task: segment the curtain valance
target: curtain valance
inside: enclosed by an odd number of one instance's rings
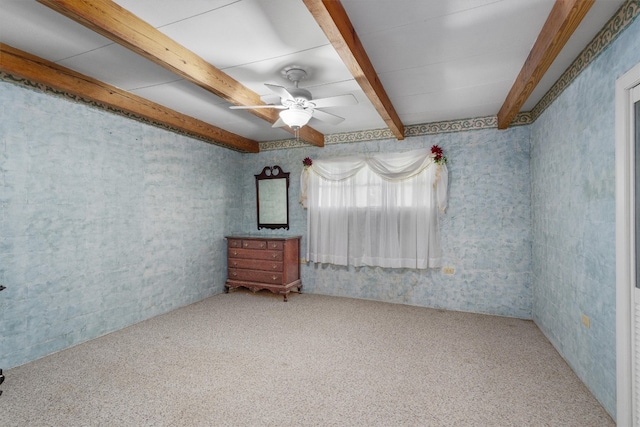
[[[436,190],[438,207],[442,212],[446,209],[447,199],[448,175],[445,163],[437,163],[431,149],[419,149],[410,151],[397,153],[377,153],[329,159],[316,159],[311,166],[304,168],[301,175],[301,192],[300,203],[307,209],[308,173],[314,173],[324,179],[331,181],[339,181],[353,177],[363,168],[367,167],[375,174],[387,181],[398,181],[410,178],[430,168],[433,175],[432,182]]]

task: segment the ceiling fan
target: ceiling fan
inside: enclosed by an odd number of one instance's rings
[[[282,70],[283,76],[293,82],[296,87],[288,88],[271,84],[265,84],[270,90],[280,97],[280,105],[275,104],[250,106],[230,106],[231,109],[244,109],[273,108],[282,110],[279,114],[279,118],[271,127],[277,127],[290,126],[294,131],[307,124],[312,117],[334,125],[343,122],[343,118],[319,109],[323,108],[354,105],[359,104],[354,95],[350,94],[314,99],[309,91],[299,87],[299,82],[307,77],[307,71],[299,66],[291,66]]]

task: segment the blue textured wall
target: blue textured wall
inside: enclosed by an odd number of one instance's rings
[[[531,151],[534,319],[541,329],[611,415],[616,413],[615,301],[615,171],[614,167],[615,137],[615,80],[640,60],[640,21],[636,21],[594,61],[532,125],[532,147]],[[584,327],[581,321],[582,313],[590,317],[590,328]]]
[[[253,175],[260,173],[263,167],[277,164],[291,173],[291,234],[306,235],[306,212],[297,202],[300,192],[299,178],[303,157],[327,158],[356,153],[405,151],[440,144],[449,160],[449,206],[441,221],[444,265],[455,268],[455,276],[445,275],[439,270],[382,269],[377,267],[349,268],[330,265],[310,264],[302,267],[303,290],[314,293],[369,299],[429,307],[528,318],[532,316],[530,206],[529,158],[529,131],[527,127],[518,127],[503,131],[492,129],[409,138],[400,142],[393,140],[328,145],[323,148],[312,147],[270,151],[244,157],[244,163],[247,174],[243,182],[246,208],[243,230],[257,232],[255,208],[255,185]],[[305,253],[306,241],[302,239],[302,257]]]
[[[8,287],[0,296],[0,367],[10,368],[222,291],[226,273],[225,269],[224,230],[231,226],[237,216],[236,187],[238,168],[228,168],[229,164],[242,162],[240,154],[63,99],[0,82],[1,113],[0,136],[0,283]]]

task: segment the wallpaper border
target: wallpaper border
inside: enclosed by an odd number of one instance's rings
[[[11,83],[40,92],[49,94],[56,97],[65,98],[71,101],[111,113],[162,129],[207,143],[243,153],[246,153],[246,151],[209,139],[203,137],[168,125],[164,123],[148,119],[142,116],[99,102],[85,98],[69,92],[60,90],[45,84],[33,81],[29,79],[16,76],[0,70],[0,81]]]
[[[414,137],[424,135],[430,135],[465,131],[497,128],[497,116],[482,117],[429,123],[405,126],[405,137]],[[392,132],[388,128],[353,132],[340,133],[325,135],[325,145],[364,142],[377,140],[396,139]],[[294,139],[281,140],[264,142],[259,143],[261,151],[292,148],[309,147],[307,143],[303,141]],[[530,113],[521,113],[512,121],[512,126],[529,124],[532,123]]]
[[[573,81],[580,74],[639,16],[640,12],[640,0],[630,0],[624,3],[593,39],[583,50],[551,88],[534,107],[531,112],[533,122],[547,109]]]

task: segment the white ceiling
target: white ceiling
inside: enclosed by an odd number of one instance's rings
[[[496,115],[522,67],[553,5],[555,0],[342,0],[343,5],[391,101],[404,125]],[[263,83],[290,86],[280,72],[285,66],[300,65],[307,69],[309,76],[300,86],[309,89],[316,98],[352,93],[359,101],[358,105],[325,110],[347,119],[339,125],[331,125],[312,119],[310,126],[325,134],[386,128],[384,123],[301,0],[115,0],[119,4],[260,95],[272,95]],[[259,141],[287,139],[292,135],[281,129],[271,129],[270,124],[243,110],[230,110],[227,102],[33,0],[0,0],[0,41],[4,43],[123,89],[242,136]],[[529,112],[622,4],[624,0],[597,0],[585,18],[522,109]]]

